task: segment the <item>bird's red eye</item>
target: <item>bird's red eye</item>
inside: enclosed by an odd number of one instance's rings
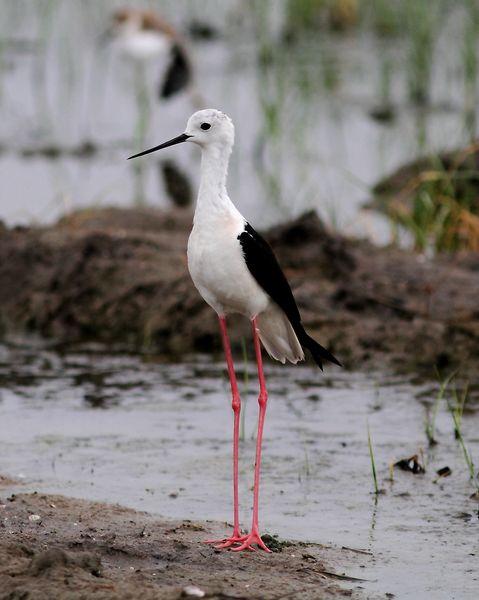
[[[206,123],[202,123],[200,126],[202,130],[207,130],[211,128],[211,124],[204,122]]]

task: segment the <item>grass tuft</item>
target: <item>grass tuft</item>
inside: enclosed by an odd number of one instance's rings
[[[428,411],[425,421],[425,432],[429,445],[432,446],[437,444],[436,433],[436,429],[435,427],[438,410],[449,384],[458,371],[453,371],[450,375],[440,382],[440,387],[434,403],[432,409]]]
[[[380,202],[380,207],[391,219],[395,226],[400,226],[410,234],[416,251],[454,252],[463,250],[472,251],[479,251],[479,173],[478,165],[479,153],[479,143],[473,143],[461,151],[431,158],[417,163],[404,170],[404,179],[396,189],[385,190],[385,194]]]
[[[369,423],[367,424],[368,446],[371,464],[371,468],[374,486],[374,492],[377,497],[379,493],[379,489],[378,485],[376,468],[373,448],[371,436],[370,432]]]
[[[468,395],[468,387],[467,383],[461,393],[459,393],[456,387],[453,388],[451,396],[452,395],[448,402],[448,407],[453,421],[455,438],[459,442],[468,471],[470,479],[477,493],[479,491],[479,482],[476,473],[475,467],[472,456],[465,442],[462,431],[462,418]]]

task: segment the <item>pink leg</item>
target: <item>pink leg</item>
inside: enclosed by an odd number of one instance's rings
[[[232,407],[234,414],[233,445],[233,487],[234,509],[234,523],[233,532],[230,537],[219,540],[208,540],[204,543],[209,543],[218,544],[216,548],[227,548],[238,542],[241,542],[247,537],[241,534],[239,523],[239,505],[238,482],[238,465],[239,443],[239,434],[241,403],[236,378],[225,317],[219,317],[220,326],[230,381],[232,397]]]
[[[256,318],[252,318],[252,325],[255,353],[256,357],[260,390],[258,401],[259,405],[259,415],[256,448],[256,459],[255,464],[254,487],[253,515],[251,531],[246,537],[241,545],[231,548],[235,551],[247,550],[255,550],[252,544],[256,544],[260,548],[267,552],[271,552],[261,538],[259,531],[259,488],[261,459],[262,437],[268,396],[267,393],[262,362],[261,345],[258,333]]]

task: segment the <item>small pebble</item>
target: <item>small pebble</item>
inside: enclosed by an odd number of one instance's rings
[[[33,522],[40,521],[41,518],[40,515],[34,514],[32,514],[28,516],[29,521]]]
[[[183,588],[183,595],[188,596],[194,597],[201,598],[205,596],[205,592],[198,587],[193,585],[189,585]]]

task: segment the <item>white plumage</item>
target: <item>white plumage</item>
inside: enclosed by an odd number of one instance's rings
[[[305,358],[302,348],[285,314],[258,284],[248,269],[238,237],[245,229],[246,221],[229,198],[226,188],[228,161],[234,141],[234,127],[229,117],[216,110],[204,110],[196,113],[189,120],[185,133],[192,136],[188,139],[202,147],[201,180],[192,230],[188,243],[188,267],[194,284],[205,301],[220,315],[239,313],[251,319],[258,315],[259,335],[267,352],[275,359],[283,363],[287,360],[294,363]],[[201,129],[201,123],[212,124],[206,132]]]
[[[149,62],[154,62],[161,76],[158,88],[159,98],[168,98],[181,91],[190,88],[192,80],[192,72],[190,60],[180,37],[170,24],[163,19],[154,11],[136,8],[123,8],[115,11],[112,16],[112,23],[106,34],[112,38],[115,47],[125,56],[135,61],[135,69],[141,73]]]
[[[113,36],[115,46],[126,56],[140,62],[167,56],[172,44],[172,29],[154,13],[137,9],[118,9],[112,16],[112,24],[110,31]]]
[[[306,333],[301,321],[301,317],[289,285],[269,245],[247,222],[229,199],[226,188],[228,163],[234,141],[234,127],[228,116],[212,109],[197,112],[189,120],[184,133],[169,141],[131,157],[133,158],[186,141],[196,143],[202,150],[201,180],[192,231],[188,243],[188,266],[193,282],[203,298],[218,314],[231,388],[234,415],[233,434],[233,486],[234,520],[232,535],[219,540],[206,540],[220,548],[230,548],[234,551],[252,549],[256,546],[270,553],[259,532],[259,487],[262,437],[268,395],[263,370],[260,340],[270,355],[283,363],[287,360],[295,363],[304,358],[302,346],[308,349],[321,369],[324,360],[340,365],[339,361],[327,350]],[[242,534],[239,519],[238,472],[239,435],[241,403],[227,330],[226,317],[227,313],[241,313],[251,320],[260,391],[258,399],[259,411],[256,450],[252,526],[249,534]]]

